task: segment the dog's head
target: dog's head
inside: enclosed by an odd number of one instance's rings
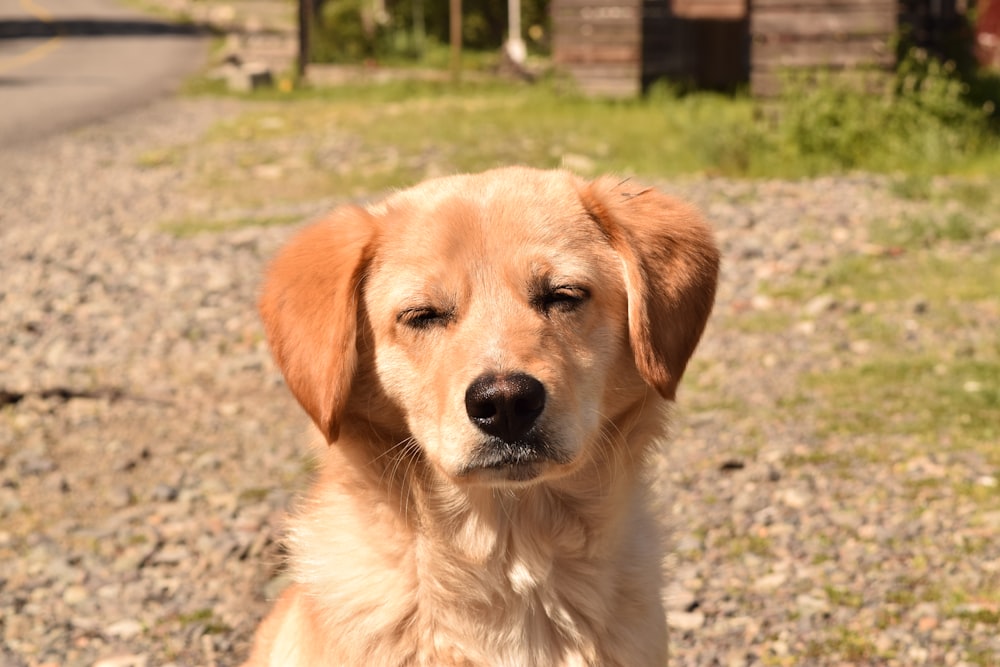
[[[657,192],[607,178],[587,183],[567,173],[510,168],[486,173],[431,180],[366,209],[345,207],[299,234],[274,261],[259,304],[274,355],[292,391],[330,443],[348,428],[383,442],[416,442],[420,455],[456,484],[517,484],[557,477],[574,469],[606,434],[601,431],[645,401],[650,388],[670,400],[700,337],[713,302],[719,259],[708,229],[691,207]]]

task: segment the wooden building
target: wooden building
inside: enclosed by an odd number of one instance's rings
[[[585,92],[596,95],[621,97],[634,96],[655,80],[665,77],[707,87],[724,87],[746,79],[749,72],[746,0],[610,0],[551,0],[552,52],[555,65],[571,74]]]
[[[771,95],[779,90],[782,70],[821,67],[840,69],[862,66],[891,67],[895,61],[890,39],[905,25],[911,26],[915,35],[932,43],[953,28],[965,6],[965,0],[609,0],[551,0],[554,63],[576,79],[585,92],[603,96],[634,96],[657,79],[666,77],[706,88],[726,89],[749,83],[754,94]]]

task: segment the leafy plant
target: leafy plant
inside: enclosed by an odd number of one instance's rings
[[[311,58],[316,62],[356,62],[370,58],[402,64],[406,58],[419,63],[428,55],[440,51],[440,46],[449,43],[449,0],[388,0],[380,3],[369,0],[319,0],[313,23],[313,38]],[[497,50],[507,37],[507,0],[464,0],[462,15],[463,45],[474,50]],[[522,24],[526,28],[524,37],[533,51],[547,51],[548,0],[521,0]]]
[[[780,110],[781,121],[775,129],[776,138],[788,153],[814,173],[855,169],[890,171],[901,164],[922,165],[928,170],[939,171],[953,168],[972,156],[1000,149],[996,127],[997,105],[977,105],[968,98],[970,87],[961,78],[954,63],[950,61],[941,62],[919,49],[911,49],[891,76],[877,71],[863,71],[850,76],[823,71],[798,74],[789,78]]]

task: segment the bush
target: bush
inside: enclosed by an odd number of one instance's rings
[[[974,88],[962,79],[951,61],[942,62],[917,49],[911,49],[893,74],[867,72],[854,76],[817,73],[797,77],[789,81],[782,99],[781,121],[774,130],[774,140],[804,162],[813,165],[813,171],[864,169],[879,171],[891,170],[898,164],[925,164],[939,170],[947,170],[957,161],[967,160],[968,156],[999,149],[996,102],[980,102],[970,94]]]
[[[438,45],[449,43],[449,0],[386,0],[384,14],[378,13],[372,0],[318,0],[313,28],[312,61],[317,62],[356,62],[369,58],[394,60],[403,59],[419,59]],[[507,0],[463,0],[463,46],[475,50],[497,50],[507,37]],[[534,51],[544,51],[548,29],[548,0],[522,0],[522,25],[527,34],[523,36]]]

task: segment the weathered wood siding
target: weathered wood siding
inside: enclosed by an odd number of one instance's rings
[[[685,10],[692,14],[683,18],[674,12],[671,0],[636,0],[629,2],[602,3],[598,0],[551,0],[553,30],[553,58],[556,65],[571,74],[585,92],[592,95],[627,97],[636,95],[657,79],[668,78],[713,88],[732,87],[748,79],[748,31],[745,17],[728,18],[745,7],[745,0],[686,0]]]
[[[679,17],[689,19],[736,20],[745,18],[747,14],[747,0],[671,0],[673,14]]]
[[[602,2],[598,0],[552,0],[550,7],[553,30],[552,50],[554,63],[563,70],[570,73],[587,94],[618,97],[636,96],[641,90],[642,30],[642,0],[618,0],[614,2]]]
[[[751,0],[750,9],[751,57],[751,89],[755,94],[772,95],[779,90],[782,70],[802,68],[822,68],[841,69],[862,66],[892,67],[895,55],[890,50],[890,38],[897,28],[898,0]]]
[[[553,53],[555,64],[574,76],[585,93],[633,97],[658,78],[668,77],[711,88],[731,88],[749,81],[754,94],[771,95],[779,92],[783,71],[795,69],[877,67],[888,69],[895,64],[890,42],[902,24],[909,25],[918,42],[932,47],[949,39],[957,16],[956,0],[610,0],[551,0],[553,31]]]

